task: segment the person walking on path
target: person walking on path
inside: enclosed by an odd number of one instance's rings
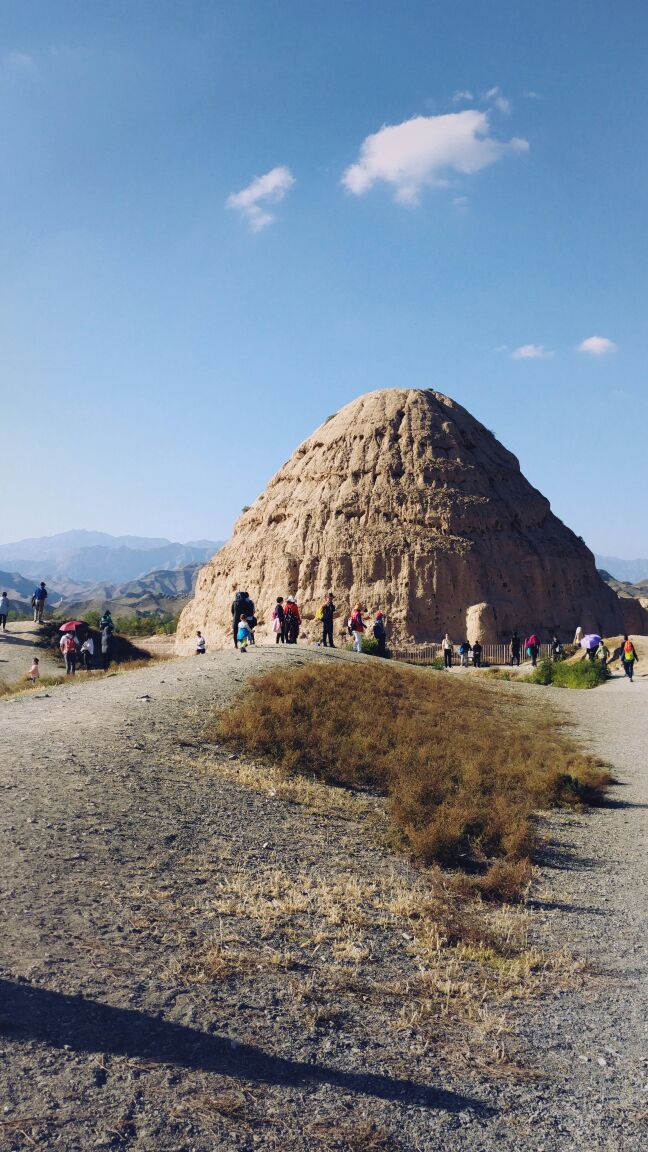
[[[509,646],[510,652],[510,665],[520,666],[520,660],[521,642],[517,631],[514,631],[511,637]]]
[[[453,655],[453,645],[450,639],[447,631],[441,645],[443,653],[444,665],[444,669],[449,669],[452,667]]]
[[[39,678],[40,674],[39,667],[39,659],[34,656],[30,670],[28,674],[28,678],[34,685]]]
[[[83,668],[89,672],[92,668],[94,656],[94,641],[92,636],[87,636],[81,646],[80,654]]]
[[[104,671],[108,671],[111,661],[113,653],[113,637],[114,629],[111,621],[110,625],[103,626],[101,637],[102,666]]]
[[[238,647],[238,631],[241,618],[245,615],[246,621],[250,621],[254,613],[254,604],[250,598],[248,591],[236,591],[234,600],[231,606],[232,626],[234,644],[235,648]],[[250,635],[252,635],[252,630],[250,627]]]
[[[205,654],[206,650],[206,641],[199,629],[196,634],[196,648],[195,650],[197,655]]]
[[[626,634],[623,639],[621,658],[622,663],[625,674],[632,683],[633,680],[634,665],[638,663],[638,657],[633,643]]]
[[[460,663],[460,667],[468,667],[468,659],[471,649],[471,644],[466,640],[459,645]]]
[[[480,640],[476,640],[472,647],[473,655],[473,667],[477,668],[481,667],[481,659],[482,647],[479,641]]]
[[[563,647],[558,636],[554,633],[551,643],[552,662],[559,662],[563,657]]]
[[[43,580],[38,587],[34,591],[32,598],[32,605],[34,613],[34,622],[42,624],[48,594],[45,583]]]
[[[377,642],[377,655],[380,657],[386,657],[386,628],[383,614],[379,609],[376,613],[373,625],[373,635]]]
[[[7,617],[9,610],[8,592],[2,592],[0,599],[0,626],[3,632],[6,632]]]
[[[247,615],[243,614],[240,616],[237,633],[237,646],[240,645],[240,650],[241,654],[245,654],[249,643],[253,641],[252,632],[247,621]]]
[[[73,633],[67,632],[63,634],[60,643],[60,649],[65,659],[66,671],[66,675],[74,675],[76,670],[77,648],[77,643]]]
[[[285,618],[285,614],[283,602],[283,596],[278,596],[272,612],[272,626],[275,637],[276,644],[285,644],[286,640]]]
[[[285,620],[286,642],[289,644],[296,644],[299,636],[299,629],[301,625],[301,617],[299,609],[294,597],[288,595],[284,611]]]
[[[333,593],[329,592],[327,600],[322,606],[321,610],[322,630],[322,644],[325,648],[327,645],[332,648],[335,647],[333,639],[333,630],[335,610],[335,606]]]
[[[526,654],[531,658],[531,664],[534,669],[537,665],[538,655],[540,646],[539,641],[535,633],[533,633],[525,640],[525,648]]]
[[[362,605],[358,602],[352,611],[349,622],[349,626],[353,639],[353,652],[361,653],[361,647],[362,637],[366,629],[365,625],[362,618]]]

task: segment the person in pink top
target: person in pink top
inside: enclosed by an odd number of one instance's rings
[[[33,659],[32,665],[28,674],[28,678],[32,683],[36,683],[39,678],[40,674],[39,669],[39,659],[35,657]]]

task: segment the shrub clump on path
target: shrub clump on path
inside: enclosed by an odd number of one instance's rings
[[[287,774],[303,773],[336,785],[372,789],[386,796],[401,842],[423,863],[441,862],[478,874],[484,895],[512,897],[527,883],[536,842],[535,813],[553,806],[598,802],[611,778],[598,762],[580,753],[558,728],[548,712],[516,697],[505,697],[488,686],[382,664],[337,664],[274,670],[251,679],[231,707],[216,717],[216,736],[241,750],[273,761]]]

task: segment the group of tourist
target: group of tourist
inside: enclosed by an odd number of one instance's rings
[[[78,626],[66,628],[63,632],[59,643],[59,647],[65,661],[66,675],[74,675],[76,671],[77,661],[80,660],[81,666],[85,671],[90,672],[94,665],[95,649],[94,640],[90,632],[86,633],[85,626]],[[99,622],[99,628],[101,635],[100,644],[103,670],[107,672],[114,657],[114,640],[115,628],[110,610],[106,608]]]

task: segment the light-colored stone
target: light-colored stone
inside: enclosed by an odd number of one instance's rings
[[[231,604],[236,589],[248,590],[258,609],[257,639],[272,639],[270,614],[277,595],[295,595],[302,609],[306,633],[314,638],[319,630],[314,614],[331,589],[338,606],[336,641],[352,604],[361,600],[370,612],[380,608],[386,613],[391,641],[433,641],[448,630],[453,639],[507,637],[514,627],[521,633],[559,629],[564,637],[572,636],[576,624],[608,634],[620,631],[622,618],[618,599],[599,577],[591,552],[577,536],[552,514],[548,501],[522,476],[516,457],[462,407],[439,392],[397,388],[367,393],[340,410],[299,446],[254,504],[237,519],[231,539],[199,574],[194,600],[182,611],[177,638],[178,650],[189,651],[198,627],[211,647],[231,642]]]

